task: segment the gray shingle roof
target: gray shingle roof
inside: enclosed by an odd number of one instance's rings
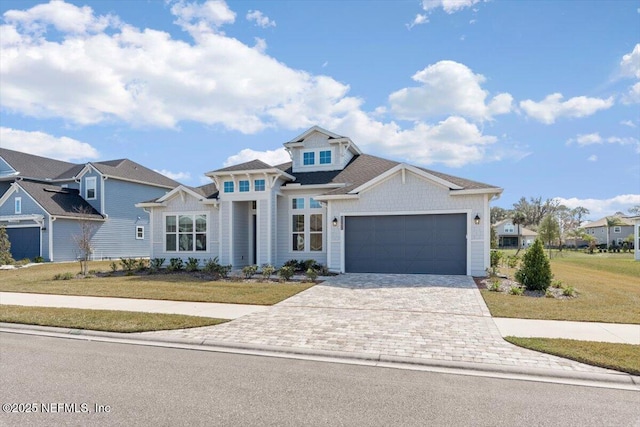
[[[247,162],[215,170],[209,173],[226,172],[243,171],[254,170],[269,169],[273,169],[274,167],[266,163],[259,160],[252,160]]]
[[[50,214],[54,216],[62,216],[78,218],[97,219],[103,219],[103,217],[89,204],[80,196],[78,190],[64,188],[57,186],[24,180],[19,182],[19,185],[39,204]]]
[[[112,177],[141,182],[172,189],[181,184],[163,175],[128,159],[119,159],[108,161],[91,163],[100,173]]]
[[[20,173],[18,177],[47,181],[52,180],[72,180],[84,168],[86,164],[76,164],[52,159],[7,149],[0,148],[0,155],[9,165]],[[128,159],[118,159],[107,161],[90,163],[101,173],[116,178],[147,183],[153,185],[172,189],[181,184],[161,174]]]
[[[0,148],[0,156],[15,170],[19,173],[18,177],[40,179],[44,180],[49,179],[55,179],[59,176],[67,174],[72,169],[77,168],[77,164],[52,159],[3,148]]]
[[[208,199],[213,199],[217,198],[219,192],[214,182],[197,187],[193,188],[191,188],[195,191],[200,194],[204,197]]]

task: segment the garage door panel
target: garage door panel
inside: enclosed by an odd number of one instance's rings
[[[12,257],[16,260],[21,260],[27,258],[32,260],[40,255],[40,227],[26,227],[24,228],[8,228],[6,229],[9,240],[11,244],[11,251]]]
[[[345,223],[345,271],[350,272],[448,274],[466,274],[466,214],[439,214],[435,215],[359,216],[347,217]]]

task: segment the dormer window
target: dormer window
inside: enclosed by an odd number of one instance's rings
[[[331,158],[331,151],[329,150],[325,150],[327,151],[320,151],[319,156],[320,165],[321,164],[330,164],[332,163]]]
[[[95,200],[96,198],[96,194],[97,182],[96,177],[88,177],[86,178],[85,179],[85,188],[86,190],[85,195],[86,200]]]
[[[303,165],[314,165],[315,163],[315,153],[313,152],[304,152],[303,155]]]

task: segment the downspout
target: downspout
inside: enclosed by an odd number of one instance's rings
[[[49,240],[48,244],[49,248],[49,261],[52,262],[54,261],[53,250],[53,223],[56,219],[55,217],[49,216],[48,224],[49,236]]]

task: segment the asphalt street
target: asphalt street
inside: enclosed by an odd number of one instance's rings
[[[465,426],[561,425],[566,426],[640,426],[640,392],[405,370],[210,352],[0,333],[0,425],[14,426],[99,425],[143,425],[164,426],[189,425],[254,426],[267,425],[290,426],[315,425],[378,426]]]

